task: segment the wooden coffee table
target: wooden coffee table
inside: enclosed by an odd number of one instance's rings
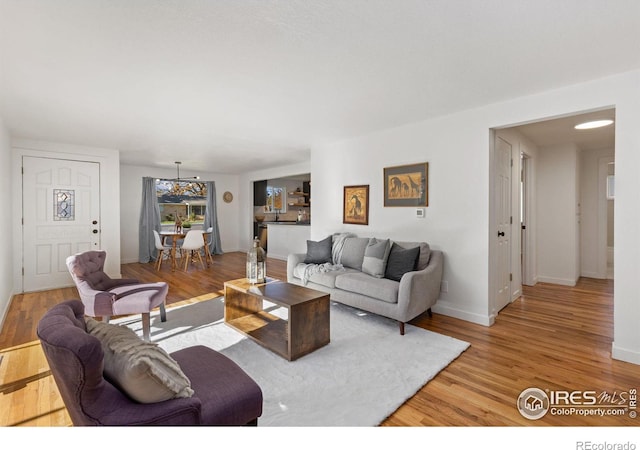
[[[290,361],[294,360],[330,343],[330,327],[329,294],[319,291],[269,278],[266,283],[253,285],[246,278],[224,282],[225,294],[224,319],[225,323],[275,353]],[[265,301],[287,309],[287,319],[282,319],[264,310]]]

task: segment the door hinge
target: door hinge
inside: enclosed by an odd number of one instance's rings
[[[513,275],[511,272],[509,275],[509,281],[513,281]]]
[[[510,216],[510,224],[513,224],[513,216]]]
[[[24,268],[23,266],[21,272],[22,270],[22,276],[24,276]]]

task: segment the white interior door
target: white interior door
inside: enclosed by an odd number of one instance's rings
[[[66,258],[73,254],[93,249],[100,249],[99,163],[91,162],[24,156],[23,161],[23,291],[28,292],[61,287],[73,284],[66,265]]]
[[[511,231],[512,227],[511,204],[511,183],[512,145],[498,136],[495,143],[496,176],[495,181],[495,210],[497,228],[496,233],[497,244],[495,276],[497,281],[496,285],[497,291],[495,297],[495,314],[511,301]]]

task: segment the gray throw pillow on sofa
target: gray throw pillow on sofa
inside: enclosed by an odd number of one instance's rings
[[[304,263],[309,264],[323,264],[332,261],[332,236],[329,236],[321,241],[315,241],[307,240],[307,251]]]
[[[388,259],[384,278],[390,279],[399,282],[404,274],[415,270],[420,250],[419,246],[409,249],[404,249],[400,246],[394,243],[392,246]]]
[[[363,237],[349,237],[345,239],[340,261],[339,263],[348,268],[352,268],[361,271],[364,256],[366,248],[369,242],[369,238]]]
[[[362,266],[362,272],[366,273],[377,278],[382,278],[384,277],[388,259],[391,248],[391,243],[389,239],[381,240],[375,238],[371,238],[365,250]]]

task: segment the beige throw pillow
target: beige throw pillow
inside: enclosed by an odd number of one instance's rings
[[[87,327],[87,331],[101,341],[104,354],[104,369],[105,377],[133,399],[141,403],[153,403],[175,398],[191,397],[194,392],[191,388],[191,383],[174,359],[164,350],[154,343],[144,341],[132,330],[124,326],[100,322],[88,316],[85,320]]]

